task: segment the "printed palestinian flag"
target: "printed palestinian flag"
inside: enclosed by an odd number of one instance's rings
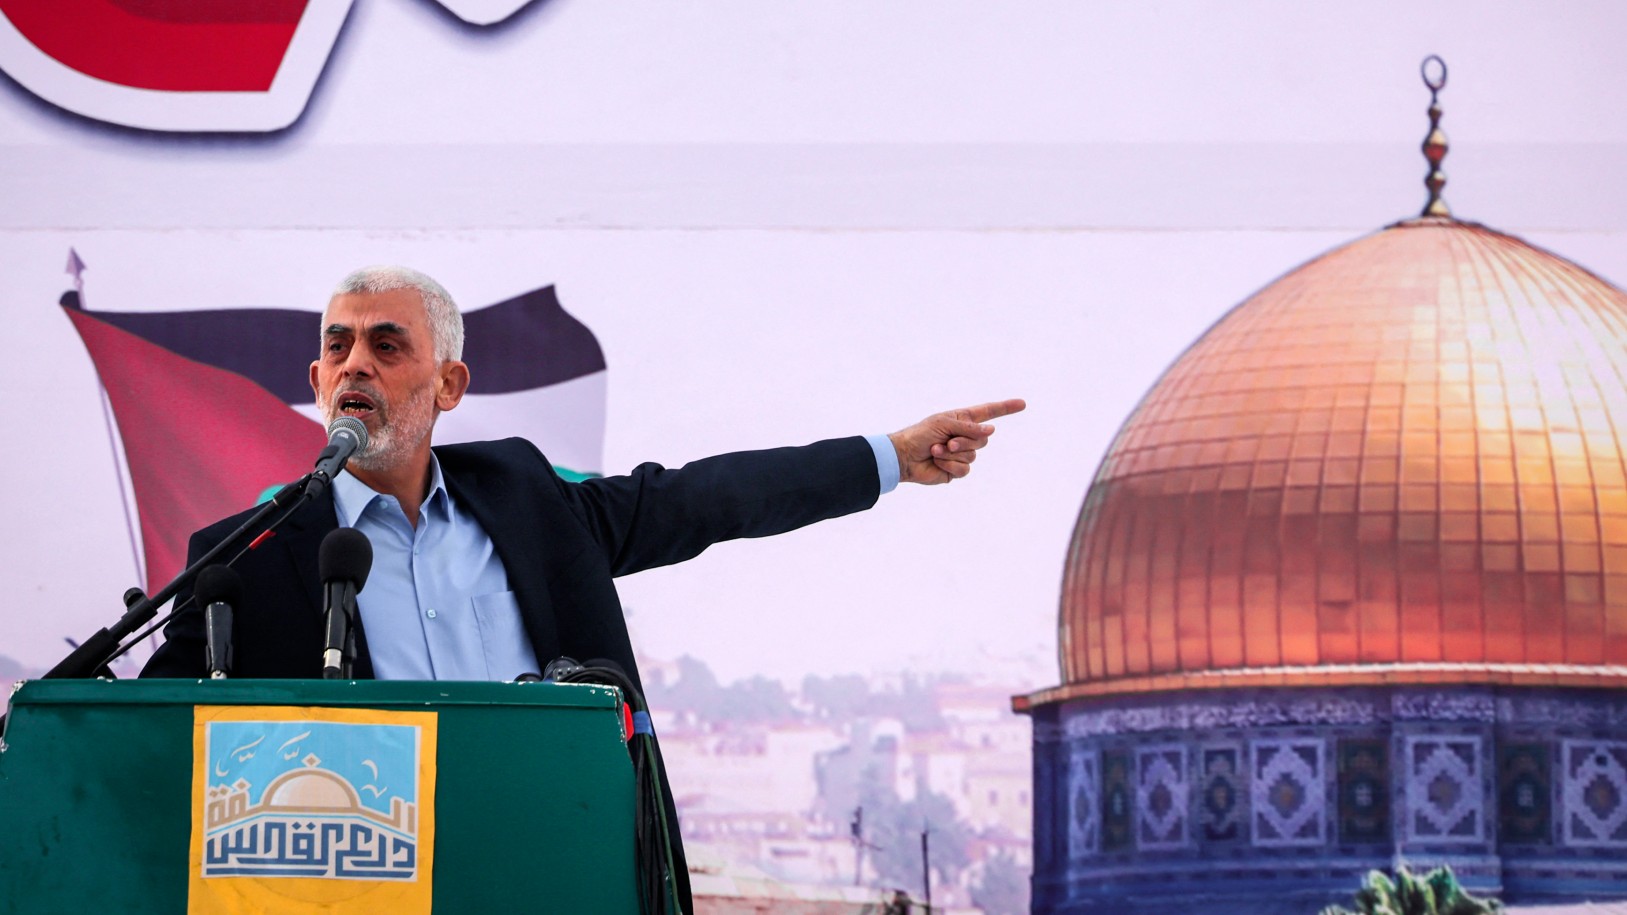
[[[83,340],[105,390],[122,443],[138,516],[149,590],[168,582],[183,566],[191,532],[251,506],[309,470],[326,439],[307,379],[307,368],[318,349],[320,312],[268,309],[101,313],[84,309],[79,292],[68,291],[60,303]],[[567,480],[596,476],[601,473],[607,372],[602,351],[591,330],[564,311],[549,286],[467,313],[464,361],[471,366],[471,390],[456,410],[440,415],[434,435],[437,444],[520,436],[537,443]]]

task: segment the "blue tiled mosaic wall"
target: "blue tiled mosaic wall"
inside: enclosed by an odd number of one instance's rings
[[[1179,911],[1200,903],[1205,912],[1315,912],[1325,902],[1347,901],[1368,869],[1451,864],[1466,885],[1513,902],[1627,897],[1627,691],[1477,687],[1349,688],[1180,693],[1069,702],[1035,712],[1035,913],[1133,913]]]

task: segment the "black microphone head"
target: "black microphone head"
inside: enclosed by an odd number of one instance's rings
[[[202,569],[196,579],[194,589],[194,598],[198,607],[206,607],[215,603],[226,603],[235,609],[241,607],[244,590],[244,586],[241,576],[235,570],[223,564],[212,564]]]
[[[373,557],[372,547],[366,535],[353,528],[340,527],[327,534],[319,548],[319,575],[324,583],[332,581],[354,581],[357,592],[361,591],[369,574]]]
[[[561,656],[550,661],[545,665],[542,675],[542,679],[550,681],[558,681],[562,677],[580,669],[584,666],[574,659],[567,656]]]
[[[339,435],[348,435],[356,439],[356,445],[354,451],[361,451],[365,449],[368,443],[368,433],[364,424],[358,419],[352,416],[339,416],[327,425],[327,432],[330,443]]]

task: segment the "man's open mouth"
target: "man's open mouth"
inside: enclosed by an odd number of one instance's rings
[[[338,412],[342,415],[361,417],[369,416],[377,410],[373,401],[367,396],[352,392],[345,392],[338,397]]]

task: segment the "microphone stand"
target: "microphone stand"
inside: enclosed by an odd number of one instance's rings
[[[353,675],[353,664],[356,652],[354,617],[356,602],[356,590],[354,582],[340,580],[324,584],[326,610],[326,642],[323,654],[323,680],[351,679]]]
[[[210,564],[245,534],[256,527],[275,511],[286,508],[291,512],[308,494],[304,492],[307,483],[313,479],[311,473],[284,487],[233,532],[196,561],[185,568],[159,592],[151,597],[141,596],[138,589],[130,589],[136,594],[127,593],[127,599],[134,597],[123,616],[111,626],[98,631],[42,676],[42,679],[93,677],[121,648],[122,640],[156,615],[158,609],[194,580],[202,568]]]

